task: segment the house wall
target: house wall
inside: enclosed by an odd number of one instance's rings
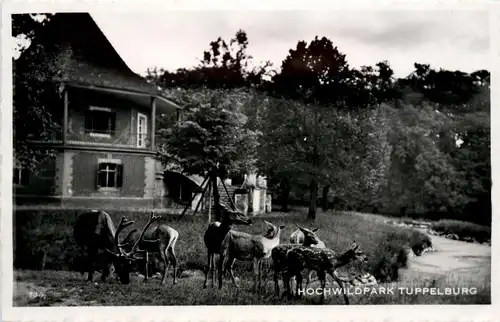
[[[44,161],[40,164],[36,173],[29,173],[29,181],[28,185],[24,186],[13,186],[15,194],[22,194],[43,196],[47,196],[54,195],[56,189],[57,159],[52,158]]]
[[[118,144],[136,147],[137,141],[137,114],[140,113],[146,115],[148,132],[151,128],[151,119],[149,110],[131,101],[118,98],[100,93],[71,90],[68,95],[69,104],[68,105],[68,134],[67,139],[70,141],[77,141],[95,143],[99,143]],[[89,106],[94,106],[110,108],[114,110],[116,114],[115,125],[115,133],[111,138],[91,136],[89,133],[85,133],[85,112]],[[147,143],[146,147],[151,146]]]
[[[152,197],[152,193],[151,186],[154,186],[154,176],[150,176],[151,170],[151,166],[146,167],[146,157],[141,155],[133,155],[114,153],[82,152],[75,152],[72,163],[73,167],[72,196],[103,197]],[[97,190],[97,170],[99,158],[120,159],[123,164],[123,184],[121,188],[116,191],[101,191]],[[153,180],[150,184],[146,185],[146,179]],[[146,194],[145,190],[149,191]]]

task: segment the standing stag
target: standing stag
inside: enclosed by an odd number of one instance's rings
[[[263,260],[270,257],[272,249],[280,243],[280,235],[285,226],[277,226],[264,220],[269,229],[264,236],[257,235],[253,235],[246,233],[232,230],[228,232],[223,241],[221,247],[221,255],[219,263],[219,289],[222,289],[222,282],[224,273],[229,271],[233,284],[238,287],[232,268],[234,264],[235,260],[246,261],[253,260],[254,282],[254,291],[260,290],[261,286]]]
[[[161,283],[162,285],[166,283],[168,269],[171,261],[173,268],[173,284],[177,284],[177,259],[175,253],[175,245],[179,235],[178,231],[165,224],[160,224],[152,229],[150,229],[144,232],[144,238],[141,239],[141,235],[137,229],[132,230],[123,241],[123,247],[126,251],[130,245],[135,245],[139,239],[138,249],[145,252],[145,281],[148,277],[148,253],[159,253],[164,265],[164,271]]]
[[[288,244],[280,244],[272,249],[271,255],[273,262],[274,275],[275,291],[276,295],[279,296],[279,285],[278,281],[279,273],[286,269],[286,255],[289,250],[293,248],[298,246],[297,243],[292,243]],[[309,247],[316,247],[320,243],[324,243],[316,236],[315,232],[320,228],[312,229],[308,229],[297,225],[298,230],[301,234],[302,238],[300,242],[302,246]],[[285,283],[285,278],[283,273],[283,283]]]
[[[301,273],[304,269],[315,270],[321,283],[321,288],[325,290],[326,284],[326,272],[332,277],[342,289],[342,282],[349,282],[352,280],[343,280],[337,276],[335,272],[338,268],[344,266],[357,259],[363,262],[367,262],[367,257],[354,240],[352,246],[342,253],[338,254],[332,250],[325,248],[322,249],[309,247],[299,246],[293,248],[288,251],[286,257],[286,267],[284,275],[284,282],[287,294],[290,298],[291,293],[290,286],[290,277],[295,276],[296,282],[296,294],[299,295],[299,291],[302,287],[302,275]],[[349,303],[346,293],[342,292],[346,304],[350,304]],[[321,304],[324,300],[324,291],[321,295]]]
[[[114,264],[116,272],[122,285],[130,283],[130,275],[132,263],[143,258],[136,256],[142,252],[137,249],[137,243],[134,244],[127,253],[123,248],[125,245],[119,243],[118,238],[121,231],[125,228],[133,224],[133,221],[129,221],[123,216],[116,231],[110,216],[105,211],[93,210],[82,214],[76,220],[73,233],[76,243],[86,251],[87,255],[85,263],[87,267],[88,277],[88,281],[93,281],[94,263],[100,250],[106,250],[105,261],[100,280],[105,281],[109,275],[111,262]],[[147,229],[158,217],[152,216],[141,233],[139,240],[143,239],[144,233]],[[81,274],[85,274],[85,268],[82,266]],[[108,259],[111,255],[111,260]]]
[[[252,224],[252,220],[240,212],[232,210],[228,206],[221,202],[218,203],[221,208],[222,212],[221,222],[217,221],[210,223],[204,235],[204,242],[207,249],[208,263],[204,283],[204,288],[206,288],[208,283],[208,276],[211,270],[212,274],[212,288],[215,283],[215,254],[220,254],[222,241],[226,235],[231,229],[233,224],[250,226]]]

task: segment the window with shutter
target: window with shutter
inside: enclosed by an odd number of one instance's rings
[[[97,188],[103,190],[108,188],[115,189],[121,188],[123,184],[123,166],[121,160],[113,159],[99,159],[98,164],[97,176],[96,180],[97,182]]]

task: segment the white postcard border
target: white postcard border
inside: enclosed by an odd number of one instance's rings
[[[500,122],[499,112],[494,107],[499,98],[500,86],[495,86],[500,73],[498,61],[500,54],[500,47],[497,35],[500,35],[500,13],[499,6],[485,1],[362,1],[318,1],[314,0],[302,1],[281,0],[277,1],[222,0],[210,1],[203,0],[135,1],[124,0],[116,1],[66,1],[10,1],[2,3],[2,52],[1,69],[2,73],[1,92],[1,173],[1,245],[2,257],[1,286],[2,320],[10,321],[186,321],[252,320],[259,321],[283,320],[298,321],[333,321],[341,320],[372,321],[379,320],[390,321],[397,320],[414,321],[418,320],[491,321],[498,319],[498,313],[499,289],[493,286],[499,285],[498,268],[499,252],[492,252],[492,305],[472,305],[468,306],[450,305],[417,305],[341,306],[146,306],[120,307],[52,307],[42,308],[12,307],[13,274],[12,267],[12,154],[12,98],[11,24],[10,14],[26,12],[89,11],[147,11],[154,7],[163,10],[213,10],[228,9],[239,10],[243,9],[264,10],[295,10],[316,8],[320,10],[333,9],[360,10],[385,9],[389,10],[418,8],[464,10],[486,8],[490,10],[490,45],[492,84],[491,88],[492,102],[491,114],[492,152],[492,172],[493,182],[500,182],[498,167],[499,162],[498,143],[499,131],[497,126]],[[499,185],[492,186],[493,211],[492,249],[498,248],[498,221],[494,219],[498,213],[498,207],[495,203],[499,196]]]

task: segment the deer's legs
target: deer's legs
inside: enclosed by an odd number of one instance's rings
[[[260,274],[260,270],[259,269],[260,263],[259,259],[255,258],[254,258],[253,262],[253,266],[254,284],[253,291],[256,292],[258,291],[258,286]]]
[[[174,247],[172,247],[176,244],[172,244],[171,246],[167,248],[167,252],[170,258],[171,263],[172,261],[173,271],[173,284],[177,284],[177,271],[176,273],[177,267],[177,259],[175,254]]]
[[[290,280],[291,276],[294,276],[290,273],[292,272],[287,270],[282,272],[282,276],[284,288],[284,291],[283,296],[285,296],[286,295],[288,299],[291,299],[291,289]]]
[[[226,259],[222,252],[221,252],[219,260],[218,274],[219,286],[218,288],[221,289],[222,287],[222,281],[225,271],[225,263]]]
[[[167,256],[167,250],[162,247],[160,247],[160,255],[164,264],[164,271],[161,282],[161,285],[164,285],[166,282],[168,272],[169,264],[170,264],[169,260]]]
[[[214,287],[216,280],[216,272],[217,274],[216,265],[216,261],[215,254],[212,254],[211,259],[211,264],[212,270],[211,274],[212,280],[211,286]]]
[[[101,277],[101,281],[104,282],[110,274],[111,262],[109,261],[107,259],[103,265]]]
[[[97,256],[98,251],[97,248],[89,248],[87,254],[87,260],[88,276],[87,281],[92,282],[93,280],[94,266],[94,262]]]
[[[312,279],[313,270],[312,272],[312,270],[308,270],[307,273],[306,284],[306,288],[309,285]]]
[[[262,280],[263,270],[264,262],[265,261],[261,260],[260,259],[258,268],[259,270],[259,279],[258,290],[260,291],[262,287]]]
[[[279,273],[280,271],[278,266],[275,262],[273,269],[273,278],[275,286],[275,295],[278,296],[279,296]],[[285,286],[284,287],[285,289]]]
[[[238,283],[237,283],[234,275],[233,266],[235,262],[235,259],[233,258],[231,258],[227,260],[227,268],[229,271],[232,281],[236,288],[240,288],[239,287]]]
[[[321,304],[323,304],[325,298],[324,293],[324,291],[326,287],[326,275],[324,271],[318,271],[317,274],[320,281],[320,283],[322,291],[320,301]]]
[[[207,267],[205,274],[205,278],[203,286],[205,288],[207,288],[208,281],[208,277],[211,270],[212,270],[212,283],[214,275],[213,272],[215,269],[215,267],[213,265],[212,267],[213,263],[212,258],[214,257],[212,253],[209,250],[207,253],[208,260]],[[212,285],[213,287],[213,284]]]
[[[297,297],[300,297],[299,289],[302,289],[302,285],[303,279],[302,273],[299,269],[295,275],[296,289],[296,293],[295,293]]]
[[[148,281],[149,265],[149,252],[146,251],[145,256],[145,280],[143,281],[147,282]]]
[[[344,299],[346,305],[349,305],[349,301],[346,292],[344,291],[344,287],[342,281],[335,275],[337,274],[331,274],[332,277],[337,283],[340,287],[341,288]]]

